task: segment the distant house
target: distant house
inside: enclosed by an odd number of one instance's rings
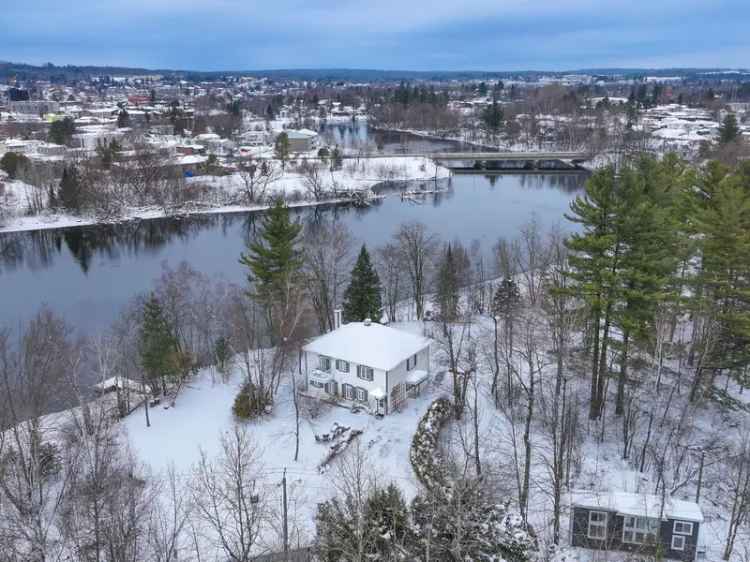
[[[696,556],[700,526],[704,518],[698,503],[666,497],[662,506],[662,497],[654,495],[616,492],[603,493],[584,492],[571,494],[571,546],[600,550],[623,551],[652,556],[659,554],[662,558],[692,562]]]
[[[316,149],[318,145],[318,134],[313,131],[305,129],[298,130],[285,130],[289,141],[289,149],[291,153],[300,152],[307,152]]]
[[[347,323],[326,334],[304,346],[301,368],[305,376],[306,391],[309,395],[353,405],[359,404],[368,408],[375,413],[387,414],[399,409],[408,397],[417,395],[429,377],[430,340],[367,320],[363,322]]]
[[[240,137],[242,143],[248,146],[261,146],[265,144],[267,139],[267,134],[265,130],[248,130],[241,134]]]

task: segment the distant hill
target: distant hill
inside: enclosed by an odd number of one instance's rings
[[[621,76],[629,77],[652,76],[680,76],[688,78],[719,79],[750,79],[750,71],[718,68],[669,68],[663,69],[605,68],[552,71],[527,70],[523,71],[426,71],[336,68],[304,69],[283,69],[220,71],[201,71],[104,66],[55,65],[50,63],[38,66],[29,64],[0,61],[0,80],[16,77],[20,80],[49,80],[55,82],[85,79],[94,76],[129,76],[147,74],[159,74],[167,77],[198,81],[227,76],[249,75],[280,80],[298,80],[366,82],[409,80],[450,80],[532,78],[539,76],[558,76],[584,74],[606,77]]]

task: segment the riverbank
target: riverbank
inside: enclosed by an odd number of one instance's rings
[[[336,196],[343,190],[358,192],[372,190],[377,184],[413,181],[429,181],[449,177],[450,171],[427,158],[414,156],[390,156],[392,157],[347,159],[341,169],[333,171],[327,169],[314,180],[289,163],[281,173],[267,184],[263,203],[239,204],[247,188],[246,179],[239,172],[223,176],[200,176],[186,179],[187,184],[200,184],[208,188],[212,200],[195,202],[172,209],[154,206],[142,207],[127,207],[115,216],[102,216],[95,213],[80,215],[47,210],[39,213],[27,214],[40,197],[47,198],[38,188],[19,181],[6,181],[4,194],[0,194],[0,204],[7,214],[0,218],[0,234],[18,232],[120,223],[128,221],[187,216],[199,214],[236,213],[267,210],[275,197],[282,197],[290,207],[299,207],[338,204],[351,202],[351,198]]]

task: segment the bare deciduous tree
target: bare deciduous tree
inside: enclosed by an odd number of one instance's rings
[[[238,166],[237,175],[242,183],[243,195],[247,203],[251,204],[264,202],[269,188],[274,183],[283,175],[279,168],[275,167],[272,161],[264,160],[259,163],[252,160],[243,160]]]
[[[328,224],[319,224],[311,225],[306,228],[304,239],[304,271],[307,278],[307,292],[318,322],[320,331],[324,333],[334,328],[334,310],[340,301],[343,287],[347,280],[351,262],[352,235],[346,226],[339,222],[332,222]]]
[[[221,436],[221,451],[217,459],[211,460],[205,451],[201,451],[200,459],[195,469],[192,484],[192,495],[195,508],[195,515],[204,525],[197,530],[203,535],[203,539],[218,549],[232,562],[250,562],[253,548],[258,540],[265,512],[265,499],[257,482],[261,475],[260,452],[245,428],[235,424],[229,432]]]
[[[398,304],[402,296],[402,292],[403,278],[401,256],[398,248],[395,244],[388,243],[377,250],[377,262],[379,274],[384,292],[388,321],[393,322],[398,321]]]
[[[425,225],[416,222],[402,224],[395,236],[395,242],[398,246],[402,261],[411,283],[412,296],[415,302],[417,319],[421,320],[424,316],[425,304],[425,296],[428,289],[430,270],[437,248],[437,237],[427,232]]]

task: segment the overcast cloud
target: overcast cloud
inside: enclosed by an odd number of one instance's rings
[[[424,70],[460,70],[572,69],[598,67],[695,66],[750,67],[750,0],[378,0],[270,0],[262,2],[253,0],[10,0],[0,9],[0,59],[18,62],[67,64],[94,64],[207,70],[340,67]]]

